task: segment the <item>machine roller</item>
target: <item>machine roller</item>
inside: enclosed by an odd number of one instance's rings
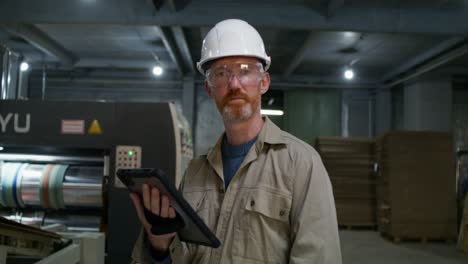
[[[75,165],[53,164],[37,164],[23,163],[5,162],[1,165],[0,184],[0,202],[4,207],[23,208],[28,206],[39,207],[46,209],[64,209],[71,207],[79,207],[102,208],[102,183],[103,167],[81,166]]]

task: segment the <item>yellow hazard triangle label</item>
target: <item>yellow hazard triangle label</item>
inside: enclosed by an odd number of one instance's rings
[[[88,134],[94,135],[98,135],[102,134],[102,130],[100,126],[98,121],[95,118],[92,123],[89,129],[88,130]]]

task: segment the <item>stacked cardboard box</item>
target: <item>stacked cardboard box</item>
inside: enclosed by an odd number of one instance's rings
[[[428,132],[389,132],[377,140],[377,157],[379,169],[377,178],[378,214],[379,229],[382,234],[398,240],[403,239],[437,239],[454,240],[456,236],[456,204],[454,158],[452,141],[450,133]]]
[[[316,148],[320,154],[331,180],[333,188],[337,212],[338,224],[342,226],[376,226],[376,184],[374,171],[375,155],[375,142],[369,139],[326,137],[318,137],[316,143]]]

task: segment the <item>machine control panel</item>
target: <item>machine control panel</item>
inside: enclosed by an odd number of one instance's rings
[[[141,168],[141,164],[142,150],[141,146],[116,146],[115,165],[115,173],[119,169],[126,169]],[[115,187],[120,188],[125,188],[125,187],[115,174],[114,180],[115,178]]]

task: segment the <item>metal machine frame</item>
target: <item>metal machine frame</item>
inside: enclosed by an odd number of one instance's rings
[[[103,204],[101,230],[107,233],[107,262],[112,264],[129,263],[133,244],[140,230],[140,224],[126,189],[120,188],[115,176],[116,170],[120,168],[143,167],[155,167],[165,171],[178,186],[184,166],[193,154],[190,133],[182,129],[179,121],[180,115],[172,103],[135,103],[89,102],[21,101],[4,100],[0,105],[0,155],[7,153],[45,155],[52,155],[60,157],[75,156],[87,156],[93,157],[97,155],[103,159]],[[130,159],[128,154],[139,151],[138,158]]]

